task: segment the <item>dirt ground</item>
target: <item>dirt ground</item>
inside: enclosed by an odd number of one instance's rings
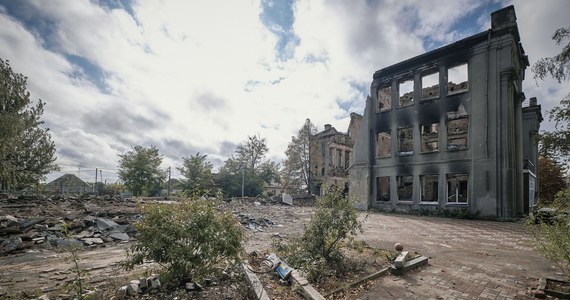
[[[357,238],[364,241],[371,247],[378,249],[392,249],[395,242],[403,243],[407,250],[417,252],[430,258],[428,266],[400,277],[386,275],[374,281],[365,283],[346,295],[347,299],[528,299],[528,289],[535,287],[539,277],[544,275],[560,277],[550,263],[532,248],[522,223],[508,223],[450,219],[378,213],[361,213],[362,218],[368,214],[364,227],[364,233]],[[63,220],[67,222],[74,220],[82,225],[75,229],[76,234],[85,232],[92,218],[105,218],[125,224],[134,223],[139,217],[136,202],[113,199],[4,200],[0,201],[0,216],[12,216],[18,220],[45,219],[31,230],[15,234],[23,237],[24,248],[0,255],[0,299],[33,299],[46,294],[52,299],[69,297],[63,287],[74,278],[70,252],[64,248],[54,247],[48,242],[37,243],[37,236],[42,236],[44,231],[55,226]],[[269,249],[272,239],[286,239],[289,235],[301,232],[314,210],[312,206],[287,206],[269,200],[255,199],[243,199],[224,203],[221,208],[229,210],[241,221],[247,236],[246,247],[247,252],[258,251],[262,252]],[[104,243],[87,246],[78,252],[81,268],[88,272],[89,285],[108,292],[101,295],[102,299],[109,299],[119,287],[152,272],[153,264],[145,265],[130,272],[122,271],[118,263],[126,257],[125,250],[133,241],[133,236],[126,242],[103,236]],[[13,234],[0,234],[0,242]],[[225,298],[220,295],[208,298],[219,299]]]

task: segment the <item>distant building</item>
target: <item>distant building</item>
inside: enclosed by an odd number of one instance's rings
[[[274,181],[273,181],[270,183],[265,185],[264,187],[264,191],[263,191],[265,196],[273,196],[280,195],[285,192],[285,189],[281,184]]]
[[[46,184],[44,191],[48,193],[65,194],[79,194],[93,191],[93,186],[90,184],[85,182],[75,175],[73,174],[66,174]]]
[[[375,72],[359,133],[355,141],[355,163],[350,169],[350,192],[357,200],[361,209],[376,208],[387,210],[406,211],[413,209],[432,210],[463,210],[471,213],[503,220],[516,218],[532,211],[536,203],[537,169],[537,135],[542,118],[540,106],[534,97],[527,108],[522,106],[525,99],[522,84],[529,61],[521,44],[514,8],[510,6],[491,14],[491,29],[443,47],[385,68]]]
[[[317,158],[312,162],[313,176],[311,185],[313,188],[312,193],[317,195],[321,194],[323,186],[335,186],[343,188],[348,187],[348,169],[352,163],[352,157],[354,142],[363,117],[355,113],[351,113],[351,119],[347,133],[337,131],[336,129],[327,123],[324,130],[312,136],[312,144],[316,144]]]

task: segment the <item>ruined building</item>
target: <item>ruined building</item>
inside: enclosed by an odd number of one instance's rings
[[[528,107],[522,107],[525,96],[521,88],[529,62],[520,41],[514,8],[510,6],[491,14],[492,28],[454,43],[385,68],[375,72],[363,118],[355,143],[354,164],[350,169],[350,193],[356,197],[360,209],[375,208],[386,210],[407,211],[412,209],[433,210],[461,210],[482,216],[505,220],[526,214],[535,204],[537,153],[537,134],[542,117],[536,98],[532,98]]]
[[[347,133],[337,131],[336,129],[327,123],[324,130],[312,136],[311,144],[315,145],[316,151],[315,159],[311,162],[313,171],[312,193],[317,195],[321,194],[323,186],[335,186],[343,188],[348,186],[348,171],[353,159],[353,146],[363,117],[358,114],[350,113],[351,120],[348,128]]]

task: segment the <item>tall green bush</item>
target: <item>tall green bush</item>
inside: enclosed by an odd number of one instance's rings
[[[562,273],[567,280],[570,280],[570,187],[556,194],[555,198],[551,206],[557,209],[557,215],[553,217],[552,222],[542,222],[536,225],[531,221],[529,227],[534,239],[534,243],[537,250],[543,254],[547,259],[551,260]]]
[[[146,260],[151,260],[160,264],[163,268],[162,279],[175,285],[190,280],[199,281],[214,270],[217,265],[223,261],[240,260],[240,256],[243,251],[243,233],[239,224],[230,213],[216,211],[211,201],[195,199],[197,200],[185,200],[176,204],[145,204],[141,206],[143,218],[136,226],[138,234],[136,243],[127,250],[127,260],[122,263],[125,268],[130,269]]]
[[[343,242],[362,232],[362,222],[358,220],[358,214],[353,200],[344,196],[340,188],[334,187],[328,189],[325,195],[317,198],[316,210],[306,225],[302,235],[291,238],[288,243],[275,242],[274,246],[278,252],[286,258],[287,263],[296,268],[300,268],[307,274],[307,278],[313,282],[317,282],[330,271],[338,273],[342,271],[344,259],[341,248]]]

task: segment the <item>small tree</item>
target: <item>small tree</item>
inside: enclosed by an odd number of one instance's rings
[[[565,171],[562,165],[555,160],[545,156],[540,156],[538,161],[539,193],[539,197],[541,206],[547,205],[553,201],[555,197],[555,195],[566,187],[566,183],[564,175]]]
[[[39,101],[33,106],[30,98],[30,94],[27,90],[26,85],[27,78],[21,74],[15,73],[7,61],[0,59],[0,189],[16,188],[28,184],[35,184],[50,172],[60,170],[55,163],[55,156],[56,148],[47,129],[41,128],[42,123],[41,118],[44,111],[45,102]]]
[[[553,218],[553,222],[549,223],[543,222],[539,224],[529,224],[530,230],[534,238],[535,246],[545,257],[553,262],[565,276],[567,280],[570,280],[570,215],[567,214],[570,212],[570,189],[565,189],[557,194],[551,206],[556,208],[559,214]]]
[[[305,123],[302,128],[298,131],[297,136],[293,136],[289,144],[285,153],[287,157],[283,163],[284,167],[283,172],[283,177],[287,188],[293,192],[298,192],[304,187],[308,195],[311,191],[311,187],[315,177],[314,171],[319,155],[318,157],[317,145],[312,136],[317,133],[317,129],[315,125],[311,123],[310,119],[306,119]]]
[[[120,154],[118,177],[124,182],[124,184],[135,196],[148,195],[160,187],[160,183],[164,181],[166,175],[160,168],[163,157],[159,152],[155,145],[148,148],[137,145],[124,154]]]
[[[308,274],[307,278],[313,282],[319,281],[326,273],[326,269],[337,271],[342,271],[343,255],[341,249],[341,243],[351,238],[355,235],[362,232],[362,222],[358,220],[358,213],[354,206],[354,202],[344,196],[341,189],[337,187],[330,187],[323,196],[317,198],[316,209],[315,213],[306,226],[302,235],[294,237],[287,244],[273,243],[277,250],[283,254],[289,264],[296,268],[300,268]]]
[[[186,179],[186,180],[183,184],[183,190],[188,195],[202,195],[207,193],[207,188],[211,186],[213,178],[212,175],[212,170],[213,166],[207,159],[207,155],[201,155],[198,153],[189,157],[183,157],[183,168],[177,168]]]
[[[226,212],[219,213],[215,210],[211,201],[205,200],[185,200],[180,203],[174,204],[146,204],[140,208],[143,216],[142,221],[135,225],[138,233],[136,244],[130,247],[127,253],[127,260],[122,263],[126,269],[131,269],[138,264],[142,264],[144,260],[153,260],[165,268],[161,276],[164,281],[177,285],[191,279],[196,282],[212,272],[215,266],[225,260],[239,260],[243,249],[243,233],[240,225],[230,213]]]

